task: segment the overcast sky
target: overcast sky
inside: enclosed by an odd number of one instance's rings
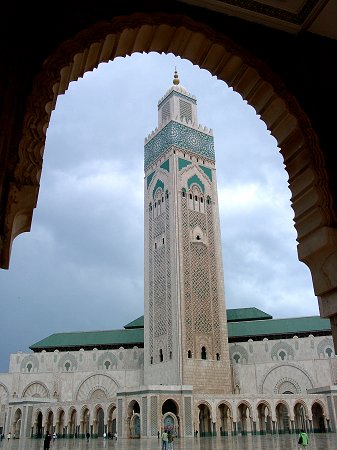
[[[173,56],[152,53],[147,55],[137,54],[105,64],[71,85],[66,93],[59,98],[48,128],[38,204],[33,216],[31,231],[20,235],[14,240],[9,270],[0,270],[1,308],[0,372],[7,372],[9,353],[29,351],[29,346],[55,332],[118,329],[143,314],[143,229],[143,167],[144,139],[157,125],[157,102],[171,86],[175,67],[178,71],[181,85],[197,97],[199,123],[213,129],[215,146],[224,269],[226,308],[257,307],[276,318],[319,315],[317,300],[314,295],[310,271],[297,257],[296,238],[286,172],[275,141],[252,107],[224,83],[187,61]]]

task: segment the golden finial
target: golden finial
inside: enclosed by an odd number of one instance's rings
[[[173,83],[175,85],[179,85],[180,82],[176,68],[175,69]]]

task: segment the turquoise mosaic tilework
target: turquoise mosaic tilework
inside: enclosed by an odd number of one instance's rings
[[[206,174],[210,181],[212,181],[212,171],[211,169],[201,165],[199,165],[200,169],[204,171],[205,175]]]
[[[181,158],[178,158],[178,167],[179,171],[191,164],[192,164],[192,162]]]
[[[150,184],[155,173],[156,172],[152,172],[151,174],[147,176],[147,188],[149,187],[149,183]]]
[[[214,142],[214,137],[176,122],[171,121],[147,143],[145,144],[144,151],[144,170],[169,148],[173,145],[192,152],[197,155],[215,161]]]
[[[194,175],[190,178],[189,177],[187,184],[189,189],[193,183],[198,184],[204,194],[205,190],[205,188],[203,183],[201,181],[197,175]]]
[[[159,179],[158,179],[155,186],[153,190],[152,196],[154,199],[155,195],[155,194],[158,188],[161,188],[164,192],[164,183]]]
[[[169,159],[165,161],[160,167],[161,168],[167,171],[168,173],[169,171]]]

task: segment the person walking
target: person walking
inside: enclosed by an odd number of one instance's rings
[[[7,440],[9,441],[11,437],[11,433],[10,431],[7,435]]]
[[[302,429],[301,429],[298,440],[298,443],[302,449],[306,449],[306,448],[308,445],[309,439],[307,433]]]
[[[50,449],[50,443],[52,439],[52,436],[48,433],[50,432],[47,432],[44,439],[44,445],[43,449],[46,450]]]
[[[173,437],[174,439],[173,431],[169,430],[168,433],[168,450],[173,450]]]
[[[87,442],[89,442],[90,435],[88,431],[86,434]]]
[[[162,450],[167,450],[168,439],[168,435],[165,429],[164,429],[162,433],[162,437],[161,435],[162,441]]]

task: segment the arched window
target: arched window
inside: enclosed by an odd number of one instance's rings
[[[33,367],[31,363],[29,363],[28,362],[27,367],[28,372],[31,372],[32,368]]]
[[[189,196],[189,208],[195,211],[200,212],[205,212],[205,209],[203,199],[203,194],[200,188],[197,184],[193,184],[190,189]]]
[[[188,358],[191,359],[192,358],[192,354],[191,350],[188,350]]]
[[[206,347],[203,346],[201,350],[201,359],[202,359],[206,360],[207,358]]]
[[[218,360],[219,362],[220,358],[220,354],[218,353],[216,353],[216,360]]]
[[[163,362],[163,353],[162,349],[160,349],[159,354],[160,363],[161,362]]]

